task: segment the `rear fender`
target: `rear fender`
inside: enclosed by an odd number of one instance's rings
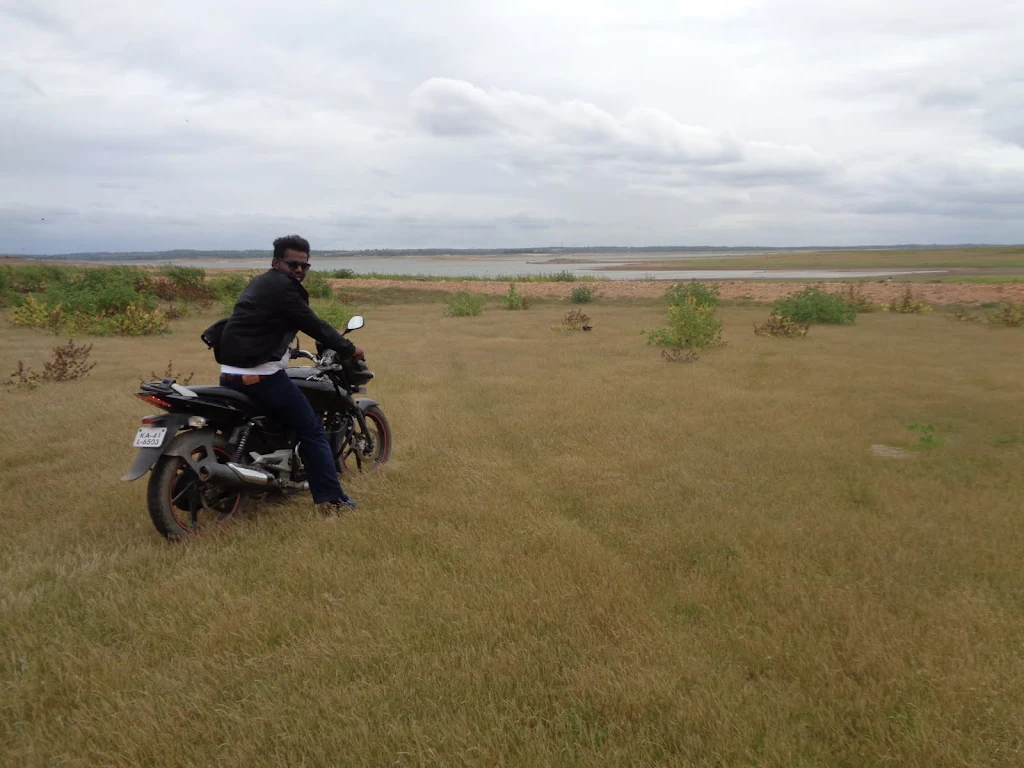
[[[201,466],[208,464],[218,464],[214,451],[213,443],[215,435],[214,429],[206,429],[192,430],[179,435],[164,451],[164,455],[182,457],[192,470],[198,473]],[[206,458],[199,462],[194,459],[192,455],[199,448],[205,449]]]
[[[183,413],[169,413],[154,421],[150,426],[167,428],[162,447],[140,448],[129,470],[121,476],[121,480],[127,482],[133,481],[144,475],[156,462],[163,454],[173,447],[177,432],[188,422],[189,414]]]

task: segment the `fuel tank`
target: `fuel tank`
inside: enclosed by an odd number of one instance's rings
[[[314,411],[321,413],[331,408],[339,409],[351,403],[350,399],[343,391],[340,395],[328,375],[318,368],[310,366],[296,366],[285,369],[288,377],[294,381],[309,401]]]

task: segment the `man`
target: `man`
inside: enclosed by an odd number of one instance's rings
[[[300,330],[343,357],[363,359],[363,351],[318,317],[309,306],[308,292],[301,285],[309,268],[310,244],[297,234],[275,239],[271,269],[251,280],[241,295],[223,329],[217,352],[221,368],[221,385],[240,391],[252,398],[262,410],[298,433],[300,455],[306,468],[313,500],[319,510],[328,514],[338,514],[357,505],[344,492],[339,481],[334,457],[321,421],[297,386],[285,373],[290,359],[290,344]]]

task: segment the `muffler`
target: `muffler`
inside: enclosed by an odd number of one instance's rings
[[[203,483],[211,481],[228,487],[237,488],[252,486],[276,486],[276,480],[271,474],[230,462],[226,464],[213,463],[200,466],[198,474]]]

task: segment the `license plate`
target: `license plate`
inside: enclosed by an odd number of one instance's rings
[[[167,431],[167,427],[153,428],[146,428],[144,427],[139,429],[133,442],[133,447],[146,448],[157,448],[162,446]]]

